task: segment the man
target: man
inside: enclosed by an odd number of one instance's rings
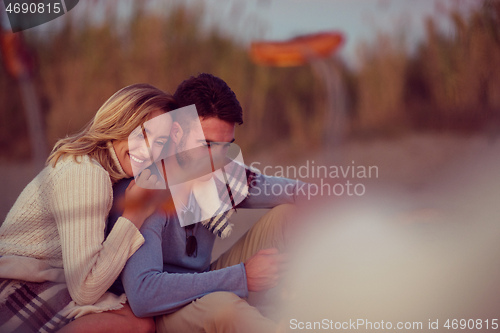
[[[199,221],[202,214],[196,202],[204,200],[202,195],[197,195],[193,189],[175,192],[177,211],[151,217],[146,221],[141,229],[146,242],[128,261],[122,274],[122,280],[131,308],[138,317],[156,316],[157,332],[276,332],[276,324],[246,302],[249,292],[269,290],[277,285],[285,259],[281,251],[285,248],[283,233],[290,207],[296,200],[294,195],[297,182],[288,179],[264,176],[245,169],[249,185],[249,195],[235,208],[273,208],[257,222],[249,232],[215,262],[211,264],[211,254],[216,237],[222,234],[221,230],[229,226],[226,220],[233,210],[216,215],[210,221],[216,220],[216,224],[193,223],[186,221],[188,213],[192,221]],[[194,120],[175,115],[165,153],[176,158],[168,158],[164,165],[169,183],[172,175],[182,174],[189,167],[196,164],[195,149],[204,146],[210,151],[224,149],[235,140],[235,125],[243,123],[241,107],[234,93],[223,80],[209,74],[202,74],[182,82],[174,95],[180,107],[195,105],[199,118]],[[289,189],[278,196],[269,193],[272,185]],[[115,190],[121,193],[127,184],[119,184]],[[232,202],[236,195],[233,189],[228,196]],[[195,124],[201,124],[201,130]],[[217,229],[221,224],[225,227]]]

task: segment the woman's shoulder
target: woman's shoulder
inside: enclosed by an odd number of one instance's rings
[[[65,179],[68,177],[77,177],[81,179],[95,178],[101,181],[107,181],[111,183],[109,174],[96,160],[87,155],[81,155],[79,156],[63,156],[57,161],[56,165],[51,168],[49,172],[56,178],[61,179]]]
[[[58,171],[80,169],[84,169],[101,170],[104,172],[106,172],[104,168],[94,159],[87,155],[79,155],[75,156],[67,155],[62,155],[59,159],[53,168]]]

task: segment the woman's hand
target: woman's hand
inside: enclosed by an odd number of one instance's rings
[[[147,218],[155,212],[160,206],[164,202],[171,197],[169,189],[158,190],[158,188],[164,188],[165,184],[163,180],[158,178],[156,175],[152,175],[150,169],[145,169],[136,180],[131,181],[125,192],[125,198],[124,211],[122,216],[130,220],[139,229]],[[138,182],[141,186],[137,185]]]

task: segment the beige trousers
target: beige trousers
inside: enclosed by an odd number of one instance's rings
[[[238,333],[258,333],[276,332],[277,326],[275,322],[265,317],[254,307],[249,305],[247,301],[230,292],[214,292],[194,301],[172,314],[156,317],[156,326],[157,332],[165,333],[170,332],[180,333],[185,332],[194,332],[221,333],[225,332]],[[275,247],[282,251],[286,249],[286,240],[285,233],[287,224],[293,215],[293,205],[281,205],[267,212],[239,241],[212,264],[211,269],[219,269],[244,262],[261,249]]]

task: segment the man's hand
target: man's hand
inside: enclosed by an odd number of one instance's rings
[[[270,249],[265,249],[258,252],[244,263],[247,277],[247,285],[249,291],[263,291],[277,286],[287,260],[287,255],[279,253],[278,249],[274,248],[268,248]]]
[[[147,218],[154,213],[159,206],[171,196],[169,190],[154,190],[143,188],[161,188],[160,183],[163,183],[163,180],[158,180],[157,175],[152,175],[150,170],[146,169],[141,173],[136,181],[142,185],[140,186],[137,185],[135,180],[131,181],[125,192],[125,206],[122,216],[130,220],[139,229]]]

